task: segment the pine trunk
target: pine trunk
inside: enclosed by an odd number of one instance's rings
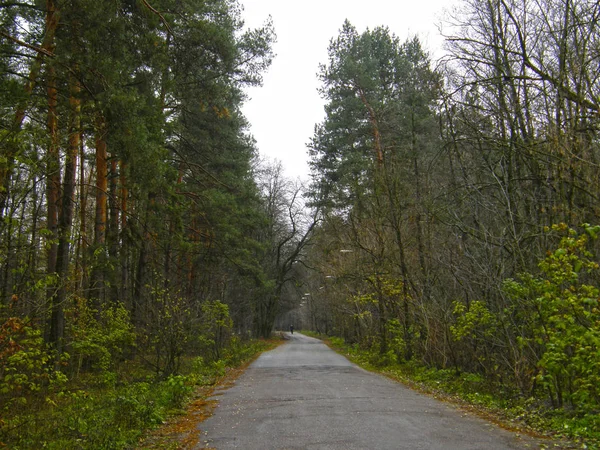
[[[105,120],[99,112],[96,121],[95,139],[96,155],[96,181],[95,198],[96,204],[94,234],[94,267],[92,276],[90,297],[92,298],[95,309],[100,310],[104,302],[104,294],[106,258],[105,251],[106,238],[107,210],[108,171],[107,156],[106,129]]]
[[[120,222],[120,235],[121,249],[120,253],[121,267],[121,291],[120,295],[123,302],[127,302],[129,299],[129,278],[129,257],[129,242],[127,225],[128,203],[128,196],[127,181],[125,172],[127,167],[121,160],[120,165],[120,207],[121,211]]]
[[[108,203],[109,202],[109,219],[107,235],[107,243],[111,267],[115,265],[118,260],[119,214],[117,188],[118,190],[118,180],[117,159],[113,153],[110,162],[109,189]],[[110,300],[115,303],[119,298],[119,291],[118,272],[111,268],[109,273],[110,291]]]
[[[57,110],[58,94],[55,81],[55,72],[53,67],[49,65],[47,90],[48,102],[48,111],[47,124],[50,141],[46,157],[46,186],[47,208],[47,222],[46,227],[48,231],[47,238],[47,262],[46,273],[49,275],[55,275],[58,250],[58,221],[60,190],[60,161],[58,137],[58,121]],[[57,288],[56,282],[52,282],[48,288],[46,296],[50,304]]]
[[[50,341],[59,355],[63,352],[65,323],[64,318],[64,305],[67,295],[69,267],[70,242],[74,209],[74,198],[76,178],[77,160],[81,139],[81,131],[80,116],[81,110],[80,87],[76,78],[72,76],[70,80],[70,96],[69,100],[70,114],[68,147],[65,162],[65,170],[62,197],[62,203],[59,216],[58,227],[59,240],[58,244],[56,269],[59,285],[52,299],[51,306]]]

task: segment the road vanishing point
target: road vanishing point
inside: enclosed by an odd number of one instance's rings
[[[200,424],[201,448],[260,450],[275,449],[362,449],[409,449],[478,450],[531,449],[544,448],[533,438],[508,431],[456,407],[416,392],[383,376],[366,371],[330,349],[320,340],[294,333],[285,344],[260,356],[230,388],[215,392],[213,399],[218,400],[218,404],[212,416]]]

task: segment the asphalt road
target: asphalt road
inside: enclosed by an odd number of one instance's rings
[[[200,424],[202,448],[262,450],[271,449],[418,449],[470,450],[540,448],[534,439],[507,431],[452,406],[423,395],[381,376],[365,371],[331,350],[319,340],[295,333],[287,343],[263,355],[249,367],[231,388],[214,394],[219,403],[212,417]]]

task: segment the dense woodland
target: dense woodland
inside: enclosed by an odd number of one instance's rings
[[[315,268],[305,297],[309,324],[320,332],[341,336],[390,360],[474,374],[502,388],[502,395],[529,398],[537,405],[589,418],[589,429],[600,430],[597,413],[600,403],[600,323],[597,251],[599,181],[600,3],[581,0],[464,0],[444,24],[446,57],[434,64],[416,37],[402,43],[387,27],[359,32],[348,22],[331,42],[328,61],[319,69],[323,96],[327,101],[325,121],[317,126],[310,147],[312,173],[311,200],[323,210],[323,223],[317,228],[307,265]]]
[[[416,36],[404,42],[385,26],[360,32],[347,21],[330,43],[329,57],[318,70],[327,110],[309,145],[312,176],[309,189],[285,179],[280,165],[261,161],[241,109],[245,86],[259,85],[273,58],[274,24],[248,31],[243,25],[243,12],[235,0],[24,0],[19,2],[0,0],[0,401],[9,406],[42,388],[47,392],[86,373],[113,373],[122,361],[139,360],[161,380],[177,374],[185,356],[218,361],[234,339],[270,335],[278,315],[297,306],[295,317],[305,314],[305,326],[323,334],[337,335],[388,360],[475,374],[502,387],[505,396],[523,396],[550,408],[590,418],[591,428],[600,426],[594,414],[600,407],[600,325],[597,246],[600,186],[598,127],[600,123],[600,4],[584,0],[463,0],[443,25],[447,56],[434,63]]]
[[[114,380],[122,361],[137,360],[160,381],[177,374],[185,357],[196,356],[207,363],[220,360],[233,343],[254,336],[270,336],[279,301],[311,229],[310,215],[304,211],[300,187],[283,178],[281,166],[260,160],[241,110],[245,87],[259,85],[272,60],[275,31],[269,18],[261,29],[245,29],[240,4],[229,0],[163,0],[145,1],[0,1],[0,402],[3,415],[40,390],[60,390],[66,380],[76,381],[93,372]],[[0,420],[2,431],[23,429]]]
[[[256,161],[256,151],[240,111],[243,86],[260,84],[262,74],[271,62],[274,31],[270,22],[260,29],[244,31],[239,5],[229,1],[100,2],[50,1],[44,2],[3,2],[1,7],[2,57],[2,157],[0,170],[2,229],[0,292],[3,317],[12,316],[40,329],[57,356],[70,351],[92,323],[107,327],[115,313],[131,323],[131,330],[147,339],[143,344],[157,353],[157,370],[170,373],[191,327],[199,327],[208,301],[228,305],[237,331],[268,335],[273,310],[269,300],[277,290],[278,268],[271,264],[273,246],[288,244],[275,239],[296,240],[275,228],[280,217],[270,203],[286,201],[287,191],[280,186],[279,199],[270,199],[259,185],[277,173]]]

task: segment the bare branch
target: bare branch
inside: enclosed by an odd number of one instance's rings
[[[16,43],[21,46],[23,46],[46,56],[51,57],[55,57],[55,54],[44,48],[32,45],[25,42],[17,38],[10,35],[4,31],[0,29],[0,35]]]
[[[165,18],[161,13],[150,5],[147,0],[142,0],[142,3],[151,11],[159,17],[166,28],[171,35],[173,35],[173,32]]]

